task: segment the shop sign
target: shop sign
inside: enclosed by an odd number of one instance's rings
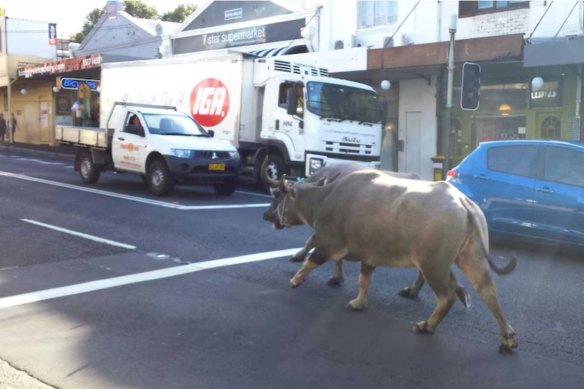
[[[99,84],[98,80],[83,79],[73,78],[60,78],[59,87],[62,89],[79,90],[83,85],[87,85],[88,89],[92,91],[97,91]]]
[[[532,90],[530,94],[531,107],[562,107],[561,90],[559,81],[552,81],[550,82],[545,82],[543,88],[540,90]]]
[[[72,58],[54,62],[50,62],[42,64],[26,64],[18,67],[17,72],[19,78],[30,78],[52,74],[57,74],[100,67],[102,62],[102,58],[100,54],[96,54],[84,57]]]
[[[232,9],[224,11],[224,20],[226,21],[240,19],[243,17],[243,9],[241,8],[235,8],[237,9]]]

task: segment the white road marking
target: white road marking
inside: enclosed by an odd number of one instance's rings
[[[17,295],[0,298],[0,309],[14,307],[47,300],[121,286],[183,275],[200,271],[222,267],[255,262],[271,259],[289,256],[297,252],[300,248],[295,248],[240,256],[195,263],[139,273],[88,282],[55,288]]]
[[[20,219],[21,221],[43,227],[57,231],[80,237],[97,242],[106,244],[127,249],[132,250],[136,249],[136,246],[131,245],[110,240],[87,234],[74,231],[59,227],[28,219]]]
[[[153,205],[180,210],[202,210],[219,209],[242,208],[264,207],[268,207],[269,203],[255,204],[243,204],[221,205],[189,206],[148,199],[135,196],[120,194],[97,189],[68,184],[39,178],[32,177],[20,174],[0,171],[0,176],[18,179],[75,190],[101,195]]]
[[[16,157],[17,160],[22,161],[36,162],[37,163],[47,165],[63,165],[66,163],[60,162],[51,162],[37,159],[18,157]]]

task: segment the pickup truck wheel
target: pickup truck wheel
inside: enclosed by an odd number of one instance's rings
[[[81,153],[79,157],[79,171],[82,182],[86,184],[93,184],[97,182],[100,176],[100,168],[95,164],[94,164],[90,153],[86,151]]]
[[[237,179],[229,179],[222,183],[213,185],[216,193],[223,196],[228,196],[234,193],[235,190],[237,185]]]
[[[163,196],[169,193],[173,187],[173,183],[172,178],[168,169],[164,161],[156,160],[149,164],[147,169],[146,180],[147,185],[151,193],[158,196]]]

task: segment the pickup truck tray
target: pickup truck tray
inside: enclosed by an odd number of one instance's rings
[[[62,143],[89,146],[103,148],[108,148],[108,130],[101,128],[89,128],[58,125],[55,129],[55,137],[58,142]]]

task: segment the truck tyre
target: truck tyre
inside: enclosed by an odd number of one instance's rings
[[[170,192],[173,186],[173,181],[169,171],[164,161],[160,160],[154,160],[149,164],[147,168],[146,181],[149,191],[153,194],[159,196],[164,196]]]
[[[219,195],[224,196],[228,196],[233,194],[236,188],[237,184],[237,180],[236,178],[232,178],[227,180],[222,183],[213,185],[216,193]]]
[[[278,154],[273,153],[268,155],[268,163],[266,169],[266,174],[268,178],[275,180],[279,180],[283,174],[288,174],[286,166],[282,157]],[[262,182],[265,188],[269,188],[269,184]]]
[[[100,176],[100,167],[94,163],[90,151],[82,151],[79,156],[79,172],[82,182],[86,184],[93,184],[97,182]]]

